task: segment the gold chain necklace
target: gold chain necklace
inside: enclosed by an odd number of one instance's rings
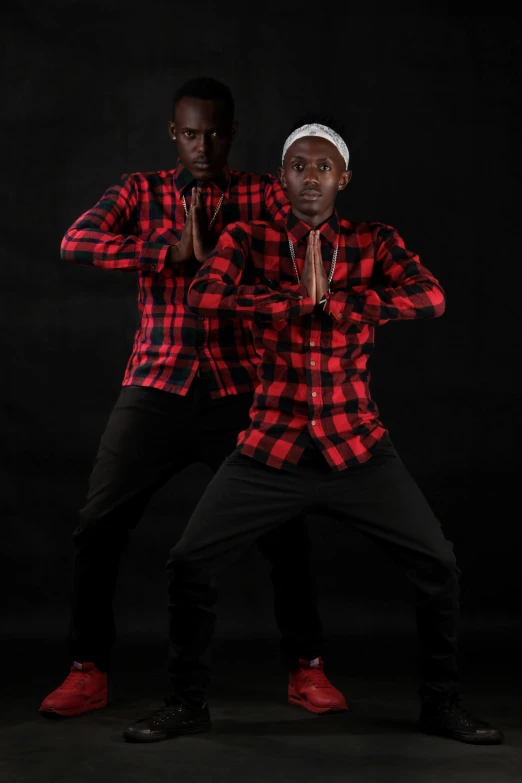
[[[215,221],[220,209],[224,199],[224,193],[222,193],[220,198],[213,216],[208,226],[208,229],[211,229]],[[181,198],[184,207],[185,217],[188,218],[188,210],[185,197],[183,194]]]

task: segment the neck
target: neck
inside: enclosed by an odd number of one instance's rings
[[[292,212],[298,219],[315,229],[330,218],[333,213],[333,208],[328,209],[316,215],[308,215],[303,213],[299,210],[292,206]]]

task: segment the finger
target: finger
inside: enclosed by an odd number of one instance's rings
[[[314,265],[318,265],[317,264],[319,253],[319,244],[318,231],[314,232],[314,238],[313,255]]]
[[[317,232],[317,240],[316,238],[317,243],[316,247],[317,255],[317,262],[321,265],[321,269],[323,266],[321,250],[321,245],[320,232]]]
[[[188,213],[185,226],[186,230],[191,233],[193,228],[193,222],[194,224],[193,218],[194,208],[193,203],[192,201],[188,210]]]

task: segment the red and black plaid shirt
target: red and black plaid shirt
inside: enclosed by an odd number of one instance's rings
[[[312,439],[333,470],[342,470],[353,461],[364,462],[371,457],[371,449],[385,433],[370,395],[367,362],[373,350],[375,326],[391,320],[437,317],[444,312],[445,296],[440,284],[421,264],[417,255],[407,250],[402,239],[394,229],[380,223],[353,223],[338,219],[336,212],[320,227],[322,260],[328,275],[335,244],[340,245],[329,295],[324,308],[309,299],[306,287],[298,283],[291,259],[288,238],[294,243],[299,276],[303,269],[309,227],[290,212],[282,222],[239,223],[225,230],[215,250],[197,273],[189,292],[189,303],[200,313],[212,317],[233,312],[250,322],[260,362],[250,427],[239,435],[238,443],[243,454],[276,468],[295,466]]]
[[[179,242],[186,218],[181,198],[183,194],[189,207],[191,198],[191,188],[196,184],[189,172],[179,164],[175,170],[124,175],[120,183],[108,189],[98,203],[79,218],[67,232],[62,242],[62,258],[70,262],[93,265],[104,269],[136,270],[138,274],[140,322],[122,385],[140,385],[185,395],[196,373],[202,377],[213,398],[252,390],[257,361],[250,331],[241,321],[231,319],[229,312],[224,319],[198,317],[187,305],[188,287],[200,265],[195,260],[172,267],[164,266],[170,246]],[[199,184],[210,222],[222,193],[226,194],[213,226],[216,237],[230,223],[268,218],[288,208],[285,196],[277,180],[271,176],[232,171],[227,168],[213,181]]]

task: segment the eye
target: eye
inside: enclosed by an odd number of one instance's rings
[[[301,171],[303,168],[303,164],[299,163],[294,163],[293,165],[292,163],[292,168],[298,171]]]
[[[325,164],[321,164],[320,169],[324,171],[330,171],[331,169],[331,168],[328,164],[324,163]]]
[[[217,133],[219,132],[215,131],[210,135],[214,138],[217,138],[219,134]]]
[[[194,131],[190,130],[186,130],[185,132],[184,130],[184,136],[188,138],[193,138],[195,135]]]

